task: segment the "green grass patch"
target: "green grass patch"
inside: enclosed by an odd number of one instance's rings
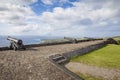
[[[117,37],[113,39],[116,40],[119,45],[120,43],[120,37]]]
[[[117,38],[113,38],[118,41],[119,39],[120,41],[120,37],[115,37]]]
[[[120,45],[110,44],[108,44],[108,45],[100,49],[94,51],[86,54],[82,56],[75,56],[71,58],[71,61],[76,62],[84,63],[90,65],[101,67],[108,68],[120,68]]]
[[[42,43],[54,43],[61,42],[65,42],[69,40],[63,39],[45,39],[45,41],[44,39]]]

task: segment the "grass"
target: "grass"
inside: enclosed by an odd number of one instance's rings
[[[116,40],[119,45],[120,43],[120,37],[117,37],[113,39]]]
[[[54,43],[61,42],[65,42],[69,40],[63,39],[47,39],[42,42],[44,43]]]
[[[69,40],[62,38],[58,38],[60,39],[47,39],[43,40],[42,44],[43,43],[54,43],[61,42],[65,42],[69,41]],[[75,38],[78,40],[85,40],[87,39],[81,38]]]
[[[108,45],[100,49],[89,53],[82,56],[75,56],[71,58],[72,63],[73,62],[77,62],[84,63],[90,65],[101,67],[108,68],[120,68],[120,45],[110,44],[108,44]]]
[[[120,37],[115,37],[114,39],[118,41],[119,39],[120,41]]]

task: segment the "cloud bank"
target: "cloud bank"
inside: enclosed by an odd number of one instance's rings
[[[90,36],[101,37],[108,36],[119,35],[120,33],[120,26],[119,28],[120,22],[120,10],[119,5],[120,1],[118,0],[102,0],[98,1],[94,0],[83,0],[79,1],[79,0],[74,1],[68,0],[59,0],[59,2],[55,0],[41,0],[41,3],[39,1],[35,0],[11,0],[7,1],[1,1],[0,6],[0,26],[1,24],[0,34],[9,35],[31,35],[50,36],[66,36],[79,37]],[[39,16],[36,12],[35,13],[32,9],[30,5],[34,3],[37,3],[39,6],[42,2],[42,5],[46,6],[57,5],[58,3],[64,5],[70,4],[73,5],[66,8],[64,6],[60,6],[50,7],[51,11],[46,11],[48,10],[43,11]],[[42,7],[37,7],[38,9]]]

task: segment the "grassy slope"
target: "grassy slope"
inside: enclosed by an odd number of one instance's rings
[[[119,39],[120,41],[120,37],[115,37],[114,39],[118,41]]]
[[[111,68],[120,68],[120,45],[110,44],[98,50],[94,51],[82,56],[73,57],[71,60],[72,61],[84,63],[90,65],[102,67]]]
[[[120,44],[120,37],[117,37],[113,39],[115,40],[119,43],[117,44]]]
[[[43,43],[51,43],[60,42],[64,42],[69,40],[63,39],[46,39],[46,41],[45,39]]]

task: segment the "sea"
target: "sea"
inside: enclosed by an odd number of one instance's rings
[[[32,44],[39,44],[43,42],[45,41],[43,40],[56,38],[58,37],[54,37],[42,36],[13,36],[11,37],[23,40],[23,44],[25,45]],[[9,36],[0,36],[0,47],[8,47],[10,44],[9,40],[7,40],[7,37]]]

